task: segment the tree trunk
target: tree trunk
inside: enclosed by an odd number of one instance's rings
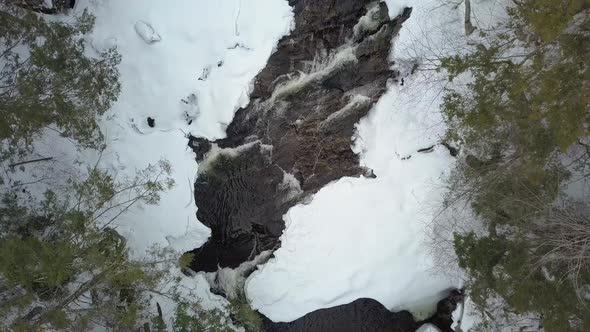
[[[476,29],[471,22],[471,5],[470,0],[465,0],[465,11],[464,18],[465,32],[466,36],[468,36],[472,34],[475,30]]]

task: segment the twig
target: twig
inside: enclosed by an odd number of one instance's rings
[[[53,157],[45,157],[47,158],[42,158],[31,160],[20,162],[12,164],[9,165],[10,168],[14,168],[14,167],[26,164],[38,162],[45,161],[53,160]]]

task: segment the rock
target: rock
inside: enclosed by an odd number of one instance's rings
[[[189,146],[193,151],[196,155],[196,161],[198,162],[202,161],[205,155],[205,154],[209,152],[212,146],[210,142],[206,139],[205,138],[197,137],[191,135],[190,137],[189,135]]]
[[[147,117],[147,121],[148,125],[150,128],[154,128],[155,126],[155,119],[151,118],[152,117]]]
[[[75,0],[29,0],[25,1],[21,0],[5,0],[5,3],[21,7],[22,8],[33,11],[49,15],[65,13],[70,9],[73,9],[75,5]]]
[[[459,303],[463,303],[465,295],[463,291],[455,289],[451,291],[447,297],[441,300],[437,304],[437,311],[433,316],[422,322],[422,324],[429,323],[436,326],[441,332],[455,332],[452,328],[453,320],[452,316],[454,311],[456,310]]]
[[[414,332],[418,327],[411,313],[404,311],[395,313],[391,312],[380,303],[372,299],[362,298],[347,304],[325,309],[317,310],[306,315],[301,318],[289,323],[274,323],[267,319],[265,321],[265,327],[267,332],[374,332]]]
[[[424,321],[416,322],[412,314],[406,311],[391,312],[376,300],[364,298],[356,300],[350,303],[330,308],[316,310],[292,322],[286,323],[275,323],[263,317],[266,331],[273,332],[350,332],[374,331],[401,332],[455,332],[451,329],[452,321],[452,313],[463,300],[463,292],[458,290],[452,290],[447,297],[438,302],[437,311],[433,316]]]
[[[441,145],[448,149],[449,153],[452,157],[457,157],[459,153],[459,150],[448,143],[446,142],[442,142]]]
[[[135,30],[138,35],[148,44],[153,44],[161,41],[161,37],[150,24],[144,21],[140,20],[135,23]]]
[[[396,74],[390,68],[389,56],[392,40],[412,11],[408,8],[395,20],[390,20],[385,3],[371,0],[340,0],[336,6],[332,1],[302,0],[289,0],[295,15],[295,28],[292,33],[279,41],[276,52],[270,57],[266,66],[255,78],[250,104],[245,108],[239,109],[227,129],[227,137],[213,142],[190,140],[191,147],[207,167],[200,168],[194,189],[198,220],[213,230],[210,239],[202,248],[193,250],[195,259],[190,267],[196,271],[213,271],[220,267],[235,267],[261,253],[278,247],[280,236],[285,226],[282,218],[289,208],[307,199],[327,184],[342,177],[367,175],[367,170],[359,165],[358,156],[351,149],[355,125],[367,113],[386,90],[386,82]],[[221,159],[216,160],[212,147],[220,151],[227,151]]]
[[[196,271],[214,272],[219,267],[235,267],[266,250],[275,249],[284,226],[282,216],[297,198],[280,200],[276,197],[286,198],[291,190],[284,182],[284,171],[271,162],[271,151],[267,149],[259,142],[255,142],[238,153],[228,153],[223,155],[209,156],[201,164],[208,163],[207,170],[198,176],[194,191],[198,206],[197,216],[199,221],[213,230],[210,240],[202,247],[193,251],[194,257],[191,268]],[[197,144],[207,145],[202,141]]]

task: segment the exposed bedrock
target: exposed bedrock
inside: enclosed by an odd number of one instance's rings
[[[459,303],[463,302],[463,292],[458,290],[452,290],[447,297],[438,302],[436,311],[433,316],[423,321],[416,322],[412,314],[406,311],[391,312],[376,300],[363,298],[344,305],[314,311],[292,322],[286,323],[276,323],[264,318],[266,332],[414,332],[424,324],[431,324],[442,332],[453,332],[452,325],[452,312],[456,310]]]
[[[367,175],[371,172],[359,166],[358,157],[351,149],[354,126],[366,114],[385,91],[387,80],[396,77],[388,60],[392,38],[399,30],[412,11],[409,7],[397,18],[390,20],[386,3],[367,0],[289,0],[295,15],[295,28],[290,35],[282,38],[267,65],[256,77],[250,103],[246,108],[239,109],[227,130],[227,138],[211,142],[201,138],[191,138],[189,144],[196,153],[199,164],[199,175],[195,184],[195,197],[198,208],[197,219],[212,230],[212,235],[206,245],[192,251],[194,258],[191,268],[196,271],[214,272],[220,267],[235,267],[266,250],[272,250],[280,244],[278,239],[285,227],[282,217],[289,208],[308,198],[328,183],[341,177]]]
[[[350,303],[330,308],[316,310],[292,322],[286,323],[275,323],[269,320],[265,320],[265,331],[270,332],[386,332],[415,332],[419,326],[415,321],[411,313],[404,311],[395,313],[388,310],[382,304],[375,300],[366,298],[361,298]]]

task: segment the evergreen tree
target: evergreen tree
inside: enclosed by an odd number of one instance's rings
[[[490,33],[478,32],[490,43],[480,44],[472,53],[443,59],[442,65],[452,81],[466,74],[471,78],[465,89],[448,89],[443,104],[443,113],[449,128],[447,139],[460,142],[465,152],[449,182],[447,202],[468,201],[476,215],[486,226],[487,235],[455,234],[455,248],[461,266],[470,273],[469,293],[490,323],[495,319],[485,312],[493,300],[505,303],[504,311],[516,315],[534,315],[540,319],[540,325],[548,331],[590,330],[590,312],[581,295],[583,285],[590,283],[590,260],[577,260],[572,264],[566,254],[588,256],[590,223],[584,207],[590,204],[587,200],[560,205],[556,202],[569,201],[563,190],[572,179],[587,178],[590,156],[587,144],[590,127],[590,0],[524,0],[514,2],[508,10],[509,18],[505,25]],[[579,216],[568,220],[570,227],[565,229],[562,215]]]
[[[86,48],[83,36],[91,31],[95,18],[86,12],[69,24],[50,21],[38,14],[16,6],[0,4],[0,139],[6,143],[2,157],[6,158],[17,152],[16,147],[27,150],[38,133],[47,128],[59,131],[64,136],[75,139],[81,146],[98,148],[103,142],[96,121],[97,117],[109,109],[118,96],[120,89],[117,66],[121,58],[114,49],[108,50],[96,58],[86,57]]]
[[[5,329],[24,331],[48,329],[79,331],[87,330],[92,325],[103,325],[115,330],[129,330],[137,325],[147,304],[142,293],[154,289],[164,272],[159,270],[158,262],[133,261],[129,258],[125,240],[109,225],[131,206],[138,203],[153,204],[158,202],[160,192],[169,189],[173,183],[167,176],[171,170],[167,163],[163,162],[138,173],[136,177],[123,182],[117,182],[108,174],[96,169],[91,170],[87,179],[80,183],[72,183],[71,188],[59,194],[48,191],[38,208],[23,207],[9,192],[5,195],[0,212],[0,288],[0,317]]]
[[[178,287],[172,287],[163,294],[159,289],[164,280],[178,281],[168,272],[179,263],[176,253],[156,248],[143,260],[132,259],[124,238],[112,227],[120,217],[136,204],[157,204],[161,193],[171,188],[174,184],[170,177],[172,167],[167,161],[161,161],[138,172],[131,178],[122,179],[96,167],[89,169],[85,179],[63,178],[64,187],[46,191],[42,198],[24,198],[13,190],[26,190],[26,184],[20,183],[14,188],[0,187],[0,331],[88,331],[100,325],[110,331],[134,331],[141,328],[145,331],[233,331],[227,313],[203,310],[194,299],[181,296]],[[88,56],[84,35],[92,31],[95,17],[86,12],[67,23],[41,14],[41,1],[11,1],[0,2],[0,161],[13,160],[35,152],[33,142],[48,129],[57,131],[79,147],[102,150],[105,144],[96,120],[113,105],[120,91],[117,67],[120,57],[113,48],[93,57]],[[154,294],[166,297],[178,304],[174,322],[165,322],[160,306],[155,313],[151,299]],[[47,172],[58,172],[50,167]]]

